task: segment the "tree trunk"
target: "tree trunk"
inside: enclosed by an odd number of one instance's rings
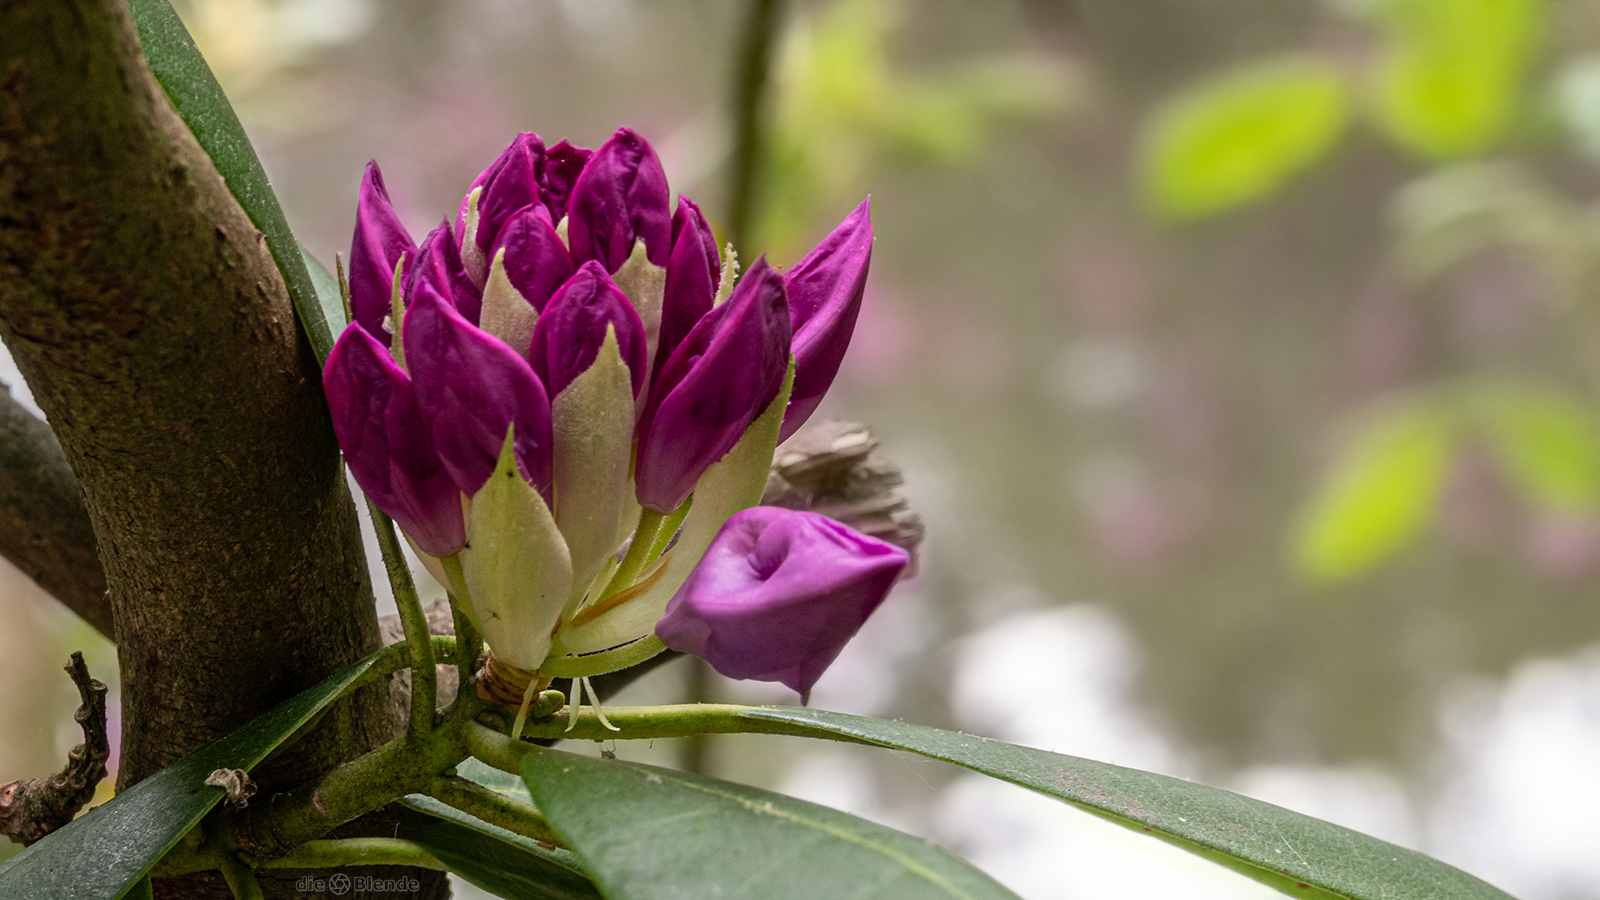
[[[115,625],[123,687],[119,787],[126,788],[377,648],[378,630],[353,506],[346,489],[314,359],[264,242],[147,70],[126,9],[116,0],[0,0],[0,328],[77,476],[98,544]],[[380,685],[331,712],[318,730],[256,773],[264,793],[291,785],[384,739],[396,726]],[[159,896],[211,896],[217,881],[201,878],[163,884]],[[292,894],[292,880],[268,894]]]

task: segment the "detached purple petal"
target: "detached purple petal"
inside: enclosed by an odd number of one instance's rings
[[[458,242],[446,221],[427,235],[418,249],[416,263],[407,266],[403,283],[403,295],[409,308],[423,283],[427,283],[438,295],[448,300],[453,307],[472,324],[476,325],[481,315],[481,294],[468,278],[459,250]]]
[[[570,255],[553,228],[548,211],[542,204],[522,208],[504,224],[484,257],[491,266],[499,250],[505,249],[504,265],[509,282],[536,309],[542,311],[555,291],[573,275],[575,268]]]
[[[552,400],[576,378],[592,366],[606,337],[608,326],[615,328],[622,359],[629,366],[635,397],[642,386],[646,356],[646,340],[642,323],[635,309],[597,261],[585,262],[552,297],[535,326],[529,357],[532,368],[547,387]]]
[[[416,402],[412,382],[383,345],[360,326],[345,329],[330,354],[322,374],[337,437],[353,477],[372,501],[399,524],[424,552],[437,556],[445,556],[465,545],[465,531],[458,489],[444,468]]]
[[[795,381],[780,434],[780,441],[788,438],[813,414],[837,373],[855,326],[869,270],[873,239],[869,200],[865,200],[827,237],[784,275],[794,329],[793,348],[796,365]]]
[[[639,444],[635,467],[638,502],[659,512],[671,512],[686,498],[705,469],[733,448],[750,424],[779,393],[788,366],[791,339],[788,306],[782,280],[761,256],[725,303],[703,316],[673,352],[652,387],[638,426]]]
[[[469,323],[425,282],[411,301],[404,320],[403,336],[406,359],[413,377],[418,407],[427,423],[445,469],[461,492],[473,497],[493,473],[509,426],[515,424],[514,450],[523,476],[550,501],[552,477],[552,424],[549,400],[542,383],[525,361],[504,343]]]
[[[545,164],[545,152],[542,139],[532,132],[521,133],[487,171],[478,207],[479,213],[475,240],[487,259],[492,259],[487,252],[507,222],[520,211],[535,205],[543,206],[543,191],[540,180]]]
[[[713,234],[698,206],[685,196],[680,196],[673,222],[673,248],[667,267],[662,315],[655,360],[655,371],[659,372],[673,351],[699,320],[711,309],[720,277],[720,263]]]
[[[358,196],[357,216],[351,250],[349,280],[351,307],[356,321],[371,335],[387,347],[392,337],[382,328],[383,319],[391,312],[391,293],[395,267],[402,253],[415,257],[415,244],[394,211],[379,168],[374,159],[367,164]]]
[[[573,260],[580,264],[595,258],[614,274],[630,256],[636,239],[644,241],[649,262],[665,268],[671,250],[671,216],[667,179],[657,156],[646,140],[628,127],[620,129],[588,160],[572,189],[568,210],[568,234]]]
[[[726,677],[780,682],[799,692],[804,704],[813,685],[884,599],[908,563],[909,555],[898,547],[860,533],[820,514],[759,506],[735,514],[723,526],[703,558],[668,605],[655,633],[671,648],[698,656]]]
[[[547,150],[542,184],[545,190],[545,198],[553,219],[558,222],[567,215],[569,197],[580,174],[594,153],[591,149],[572,145],[565,139]]]

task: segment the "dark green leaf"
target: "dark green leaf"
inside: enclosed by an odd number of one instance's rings
[[[205,778],[217,768],[251,769],[362,675],[378,660],[375,655],[320,683],[86,813],[67,826],[0,864],[0,896],[12,900],[74,900],[121,897],[225,795],[223,789],[204,785]]]
[[[546,849],[532,840],[475,818],[429,797],[414,794],[401,802],[412,810],[433,817],[434,821],[420,829],[411,839],[423,845],[453,872],[478,887],[498,896],[520,900],[597,900],[601,895],[568,852]]]
[[[547,750],[530,753],[523,761],[523,776],[542,814],[565,839],[610,900],[651,900],[719,898],[723,900],[814,900],[818,898],[893,900],[897,898],[1017,898],[977,869],[927,841],[831,809],[775,793],[672,770]]]
[[[1310,57],[1296,56],[1266,61],[1197,86],[1172,99],[1154,116],[1143,138],[1141,179],[1156,212],[1176,220],[1214,214],[1259,198],[1272,191],[1328,153],[1342,133],[1348,116],[1348,91],[1340,72],[1329,63]]]
[[[332,348],[334,334],[326,314],[288,223],[256,154],[224,92],[168,0],[128,0],[146,59],[159,83],[255,227],[263,233],[320,362]]]
[[[1408,149],[1427,157],[1450,157],[1475,153],[1487,148],[1505,132],[1515,112],[1524,74],[1542,29],[1542,0],[1381,0],[1376,8],[1389,39],[1374,81],[1376,115],[1391,136]]]
[[[1420,536],[1434,514],[1451,458],[1454,427],[1450,417],[1426,404],[1415,402],[1392,407],[1366,421],[1337,458],[1333,471],[1309,503],[1293,546],[1294,561],[1303,575],[1327,582],[1357,575],[1384,561]]]
[[[1507,894],[1440,861],[1329,823],[1223,790],[1169,777],[924,726],[802,708],[765,707],[748,709],[740,717],[789,725],[785,733],[862,742],[942,760],[1051,796],[1113,822],[1155,836],[1296,897],[1357,900],[1512,900]],[[525,778],[535,761],[551,755],[534,753],[524,767]],[[582,791],[572,779],[573,802],[581,802]],[[530,779],[530,787],[542,798],[546,788]],[[541,801],[541,806],[559,830],[562,826]],[[542,762],[538,774],[558,764]]]

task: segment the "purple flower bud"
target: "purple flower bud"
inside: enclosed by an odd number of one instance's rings
[[[793,345],[796,367],[795,380],[780,434],[780,442],[795,432],[816,409],[836,375],[854,329],[870,266],[873,237],[868,197],[839,226],[783,276],[794,330]]]
[[[437,556],[446,556],[465,545],[465,530],[458,489],[444,469],[427,426],[417,406],[411,379],[394,361],[387,349],[361,326],[347,327],[328,357],[322,376],[338,439],[353,477],[372,501],[399,524],[424,552]]]
[[[409,308],[423,283],[427,283],[439,296],[448,300],[455,309],[475,326],[481,315],[481,293],[470,281],[465,270],[457,242],[447,220],[427,235],[418,249],[416,262],[408,265],[403,280],[403,295]]]
[[[673,218],[671,235],[672,245],[675,251],[680,240],[684,239],[684,228],[693,227],[693,239],[698,241],[705,256],[706,266],[714,283],[719,281],[721,270],[721,256],[713,231],[698,204],[686,196],[680,194]]]
[[[655,368],[658,373],[677,346],[694,326],[712,307],[720,276],[720,263],[713,234],[698,206],[685,196],[680,196],[673,220],[673,248],[667,267],[662,316],[655,359]]]
[[[472,180],[458,208],[458,214],[455,224],[456,234],[464,233],[465,221],[471,195],[474,189],[486,186],[491,179],[505,166],[507,158],[517,147],[519,142],[524,142],[526,138],[531,137],[535,140],[540,140],[536,134],[520,132],[509,146]]]
[[[629,128],[619,129],[588,161],[572,188],[568,211],[568,236],[573,260],[580,264],[596,258],[613,274],[627,261],[636,240],[643,240],[649,262],[665,268],[670,253],[671,234],[670,200],[666,176],[654,151],[642,137]]]
[[[545,190],[545,198],[553,220],[558,222],[567,215],[568,201],[578,177],[593,154],[593,149],[575,146],[564,140],[548,149],[542,184]]]
[[[673,352],[652,386],[638,425],[639,445],[636,461],[637,498],[641,504],[659,512],[670,512],[683,502],[705,469],[729,451],[754,419],[771,403],[781,389],[790,357],[790,326],[787,302],[780,277],[761,256],[735,288],[729,300],[705,314]]]
[[[588,261],[555,293],[542,313],[534,330],[529,359],[533,370],[545,384],[552,401],[576,378],[592,366],[606,337],[608,326],[615,329],[622,358],[630,369],[633,392],[637,396],[643,381],[646,353],[644,328],[637,312],[598,262]]]
[[[500,340],[480,330],[465,319],[426,282],[422,282],[407,309],[403,329],[405,357],[413,379],[418,407],[427,423],[444,467],[461,492],[473,497],[494,470],[509,427],[515,423],[515,453],[521,473],[549,502],[552,479],[552,425],[550,403],[543,385],[525,360]]]
[[[812,687],[886,596],[910,560],[905,551],[818,514],[771,507],[754,507],[736,514],[725,523],[700,562],[668,605],[655,633],[671,648],[698,656],[727,678],[779,681],[800,693],[804,704]]]
[[[543,191],[540,181],[545,162],[545,150],[540,136],[531,132],[521,133],[488,170],[478,205],[478,216],[475,240],[487,259],[493,260],[489,251],[501,230],[512,216],[529,207],[544,205]]]
[[[355,319],[368,333],[387,346],[392,338],[382,327],[383,319],[390,314],[392,283],[396,265],[403,253],[414,258],[415,244],[394,211],[378,166],[374,159],[367,164],[358,197],[357,215],[350,257],[349,283],[351,307]]]
[[[511,285],[537,310],[542,310],[556,290],[574,274],[575,267],[566,248],[552,226],[547,208],[541,204],[518,210],[502,227],[486,255],[486,259],[491,265],[499,250],[505,249],[504,267]]]

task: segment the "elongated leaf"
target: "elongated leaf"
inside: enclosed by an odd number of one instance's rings
[[[83,900],[121,897],[210,810],[225,796],[222,788],[205,786],[206,776],[218,768],[250,769],[308,722],[374,665],[377,654],[314,686],[93,809],[64,828],[0,864],[0,897],[17,900]]]
[[[255,227],[262,232],[320,362],[332,348],[334,334],[295,239],[260,162],[224,92],[168,0],[128,0],[144,54],[159,83]]]
[[[1212,215],[1256,199],[1270,192],[1328,153],[1342,133],[1348,116],[1348,91],[1342,76],[1332,65],[1311,57],[1296,56],[1271,60],[1203,84],[1176,97],[1159,110],[1145,132],[1142,151],[1142,183],[1156,211],[1174,220]]]
[[[1557,511],[1582,512],[1600,508],[1600,422],[1587,405],[1551,389],[1530,385],[1495,385],[1481,392],[1472,407],[1511,483],[1532,503]]]
[[[476,886],[497,896],[522,900],[597,900],[601,896],[591,880],[582,872],[569,852],[545,849],[532,840],[482,821],[429,797],[414,795],[402,801],[405,806],[434,820],[408,837],[424,846],[453,872]]]
[[[850,815],[783,795],[682,772],[549,750],[531,753],[523,760],[523,776],[539,809],[569,844],[610,900],[700,900],[713,897],[723,900],[813,900],[817,898],[907,898],[1011,898],[1015,896],[972,866],[931,843]]]
[[[1480,152],[1504,134],[1514,114],[1524,74],[1542,29],[1543,7],[1541,0],[1381,0],[1376,9],[1389,39],[1374,82],[1374,105],[1379,121],[1396,141],[1414,152],[1427,157],[1451,157]]]
[[[743,710],[740,718],[784,725],[783,733],[857,741],[938,759],[1048,795],[1113,822],[1166,841],[1298,898],[1362,900],[1512,900],[1506,893],[1440,861],[1336,825],[1226,791],[1170,777],[923,726],[803,708],[763,707]],[[555,810],[545,806],[546,789],[537,779],[566,764],[566,758],[537,753],[525,763],[524,774],[547,816]],[[573,803],[581,802],[580,779],[571,784],[553,790],[573,792]]]
[[[1392,408],[1368,421],[1338,458],[1333,472],[1309,503],[1292,551],[1299,570],[1310,578],[1327,581],[1350,577],[1364,572],[1405,547],[1422,533],[1435,511],[1451,456],[1454,428],[1449,416],[1422,403],[1410,403]]]

